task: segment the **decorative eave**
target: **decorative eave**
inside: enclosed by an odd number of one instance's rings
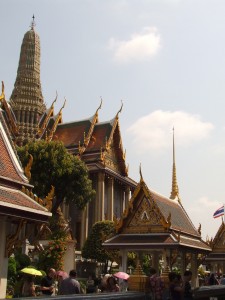
[[[9,125],[11,129],[13,134],[16,135],[18,132],[18,128],[16,124],[11,111],[9,107],[8,103],[5,98],[4,89],[4,83],[2,80],[2,92],[0,96],[0,101],[2,104],[2,106],[6,113],[10,123]]]
[[[82,146],[81,146],[79,141],[79,145],[78,150],[79,152],[80,157],[83,154],[87,147],[89,143],[93,133],[95,125],[96,125],[97,122],[98,124],[98,113],[102,106],[102,100],[101,98],[101,102],[94,115],[91,122],[91,125],[87,134],[87,136],[84,131],[84,141]]]
[[[62,122],[62,111],[65,106],[66,102],[66,98],[64,102],[64,103],[57,116],[56,117],[56,118],[52,127],[48,136],[46,136],[46,140],[48,141],[51,141],[58,125],[58,124]]]
[[[40,138],[43,135],[47,127],[49,121],[52,116],[54,116],[54,105],[57,100],[58,96],[57,91],[56,93],[56,97],[48,111],[47,115],[46,115],[44,120],[41,126],[38,130],[37,136],[38,135]]]

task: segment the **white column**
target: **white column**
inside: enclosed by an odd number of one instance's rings
[[[105,174],[103,173],[99,173],[98,178],[98,199],[97,216],[98,216],[97,221],[101,221],[105,219],[104,214],[104,203],[105,185]]]
[[[191,259],[191,265],[192,277],[191,284],[192,282],[192,287],[196,288],[197,287],[199,286],[198,275],[197,260],[197,254],[193,253],[192,252]]]
[[[89,207],[88,203],[84,209],[83,209],[82,213],[81,230],[81,236],[80,247],[82,248],[84,246],[84,242],[86,241],[88,234],[88,211]]]
[[[108,204],[107,219],[113,221],[114,205],[114,178],[109,178],[108,181]]]
[[[127,250],[120,250],[121,261],[119,266],[119,270],[123,272],[127,272]]]

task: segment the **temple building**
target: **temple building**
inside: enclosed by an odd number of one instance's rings
[[[6,297],[6,292],[8,265],[8,258],[14,253],[16,249],[22,247],[27,239],[31,241],[34,244],[40,242],[36,240],[37,234],[49,221],[51,207],[53,194],[49,197],[45,199],[40,199],[32,193],[33,186],[29,184],[28,178],[30,173],[30,168],[28,164],[25,173],[17,156],[16,150],[10,136],[11,134],[5,121],[4,112],[0,107],[0,150],[1,152],[0,161],[0,238],[1,242],[0,247],[0,298],[2,299]],[[0,102],[4,101],[4,92],[0,96]]]
[[[223,219],[222,218],[222,222],[214,238],[209,241],[209,245],[211,246],[212,250],[212,251],[205,259],[205,263],[208,269],[217,274],[225,274],[225,224]]]
[[[40,71],[40,39],[35,29],[34,16],[30,30],[25,33],[22,43],[19,62],[16,79],[13,91],[9,101],[3,98],[1,104],[6,121],[10,129],[12,139],[20,146],[25,144],[29,141],[41,139],[61,141],[71,154],[78,156],[84,161],[89,171],[89,176],[93,183],[93,187],[96,191],[96,196],[95,200],[88,204],[84,211],[79,211],[73,204],[63,207],[64,215],[70,222],[74,236],[77,240],[77,248],[80,249],[93,225],[96,221],[109,220],[120,218],[125,207],[137,183],[128,176],[128,167],[125,160],[125,152],[123,148],[119,122],[119,114],[122,110],[122,105],[118,112],[113,116],[111,120],[104,122],[99,122],[99,113],[102,103],[91,117],[84,120],[80,120],[67,123],[63,123],[62,117],[62,113],[65,103],[56,115],[54,111],[54,105],[57,100],[57,95],[50,108],[46,108],[41,88]],[[2,89],[4,92],[4,84]]]
[[[64,216],[69,220],[73,234],[77,241],[77,249],[81,249],[94,223],[103,220],[114,220],[117,225],[117,236],[105,242],[105,247],[121,250],[123,261],[122,269],[127,272],[125,258],[127,251],[133,250],[138,252],[145,251],[152,254],[152,263],[155,267],[159,257],[170,267],[179,262],[183,271],[191,261],[196,276],[197,264],[212,249],[201,238],[201,230],[195,228],[181,203],[176,176],[175,154],[174,139],[173,140],[173,164],[172,189],[170,197],[163,196],[148,188],[142,177],[138,184],[128,176],[128,168],[120,130],[119,116],[122,110],[122,106],[110,121],[99,122],[99,112],[102,106],[102,102],[92,116],[85,119],[64,123],[62,119],[62,113],[65,103],[57,114],[54,113],[54,104],[57,99],[57,96],[48,110],[45,105],[41,90],[40,73],[40,40],[36,32],[33,19],[30,30],[25,35],[22,43],[18,70],[15,85],[9,102],[2,96],[1,106],[12,137],[18,145],[22,145],[31,140],[45,139],[49,141],[61,141],[71,154],[79,157],[86,165],[96,193],[95,200],[89,203],[83,211],[78,210],[73,204],[63,207]]]
[[[53,136],[53,140],[58,140],[62,141],[69,152],[80,157],[84,161],[88,168],[90,178],[93,183],[93,187],[96,191],[95,201],[90,202],[82,213],[74,209],[68,209],[71,218],[76,219],[76,223],[72,224],[73,228],[73,232],[76,232],[76,238],[78,238],[78,246],[82,245],[95,222],[105,220],[113,220],[121,217],[124,209],[127,205],[133,191],[137,183],[128,177],[128,169],[125,160],[125,153],[123,149],[119,123],[119,114],[122,108],[120,109],[113,119],[107,122],[98,122],[98,112],[101,107],[101,104],[93,116],[87,119],[80,121],[68,123],[63,123],[59,124]],[[80,227],[82,234],[79,240]]]
[[[127,253],[131,251],[136,253],[137,257],[137,268],[134,272],[134,276],[129,279],[130,285],[130,289],[143,290],[144,283],[147,279],[141,269],[141,261],[143,254],[147,254],[150,258],[151,264],[159,273],[159,267],[165,276],[165,280],[168,280],[168,272],[175,267],[183,274],[186,269],[191,269],[193,273],[192,286],[198,286],[198,266],[204,262],[205,256],[211,252],[211,248],[201,237],[201,226],[196,229],[184,208],[181,202],[176,176],[175,154],[174,143],[174,134],[173,136],[173,163],[172,188],[170,197],[166,197],[151,189],[147,186],[144,180],[140,168],[140,180],[121,218],[116,223],[116,228],[117,234],[103,243],[103,246],[107,249],[119,249],[121,260],[120,270],[126,272],[128,268],[127,263]]]

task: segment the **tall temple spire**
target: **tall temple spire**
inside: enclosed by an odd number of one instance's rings
[[[177,182],[176,171],[175,154],[175,149],[174,132],[174,127],[173,130],[173,162],[172,179],[172,188],[171,192],[170,199],[175,200],[173,199],[178,199],[180,202],[179,191]]]
[[[33,15],[33,20],[31,23],[31,29],[25,33],[21,47],[20,57],[18,66],[17,75],[12,94],[10,98],[10,103],[17,120],[19,129],[18,134],[16,138],[16,143],[20,145],[25,144],[29,139],[34,140],[38,129],[38,124],[40,119],[46,108],[43,97],[41,88],[40,73],[40,40],[38,34],[34,31],[35,24]]]

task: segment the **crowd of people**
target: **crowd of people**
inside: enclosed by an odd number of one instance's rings
[[[40,295],[40,294],[48,296],[55,295],[67,295],[84,293],[84,291],[77,279],[77,273],[75,270],[71,270],[67,276],[67,273],[62,271],[57,272],[52,268],[48,270],[47,275],[42,278],[38,287],[34,283],[34,276],[26,274],[23,279],[20,289],[20,295],[23,297],[32,297]],[[169,283],[169,288],[166,284],[163,278],[157,274],[156,269],[150,268],[149,272],[150,274],[147,282],[146,287],[149,292],[151,300],[190,300],[194,299],[193,294],[193,290],[191,286],[192,273],[190,270],[186,270],[182,276],[175,272],[170,272],[168,277]],[[108,293],[115,292],[126,292],[128,289],[128,280],[119,279],[109,273],[100,278],[90,275],[86,281],[85,293],[97,293],[104,292]],[[216,274],[212,273],[205,276],[203,285],[225,285],[225,274],[220,277],[214,275]]]
[[[169,285],[167,289],[165,282],[161,276],[157,275],[155,268],[150,268],[150,276],[147,285],[150,291],[150,299],[153,300],[190,300],[194,299],[194,290],[191,285],[192,273],[190,270],[186,270],[182,276],[178,273],[174,272],[170,272],[168,277],[169,281]],[[204,277],[202,285],[208,286],[215,285],[225,285],[225,274],[222,276],[217,276],[213,273],[210,273]]]
[[[15,293],[15,298],[20,296],[25,297],[33,297],[41,295],[49,296],[58,295],[67,295],[85,293],[110,292],[127,291],[127,280],[120,280],[112,275],[108,273],[100,278],[96,278],[91,275],[87,279],[85,288],[81,287],[80,283],[77,279],[77,273],[75,270],[71,270],[67,276],[67,273],[62,271],[56,272],[56,269],[50,268],[45,276],[41,280],[39,285],[35,285],[35,276],[24,274],[20,281],[20,285],[18,289],[17,293]]]

